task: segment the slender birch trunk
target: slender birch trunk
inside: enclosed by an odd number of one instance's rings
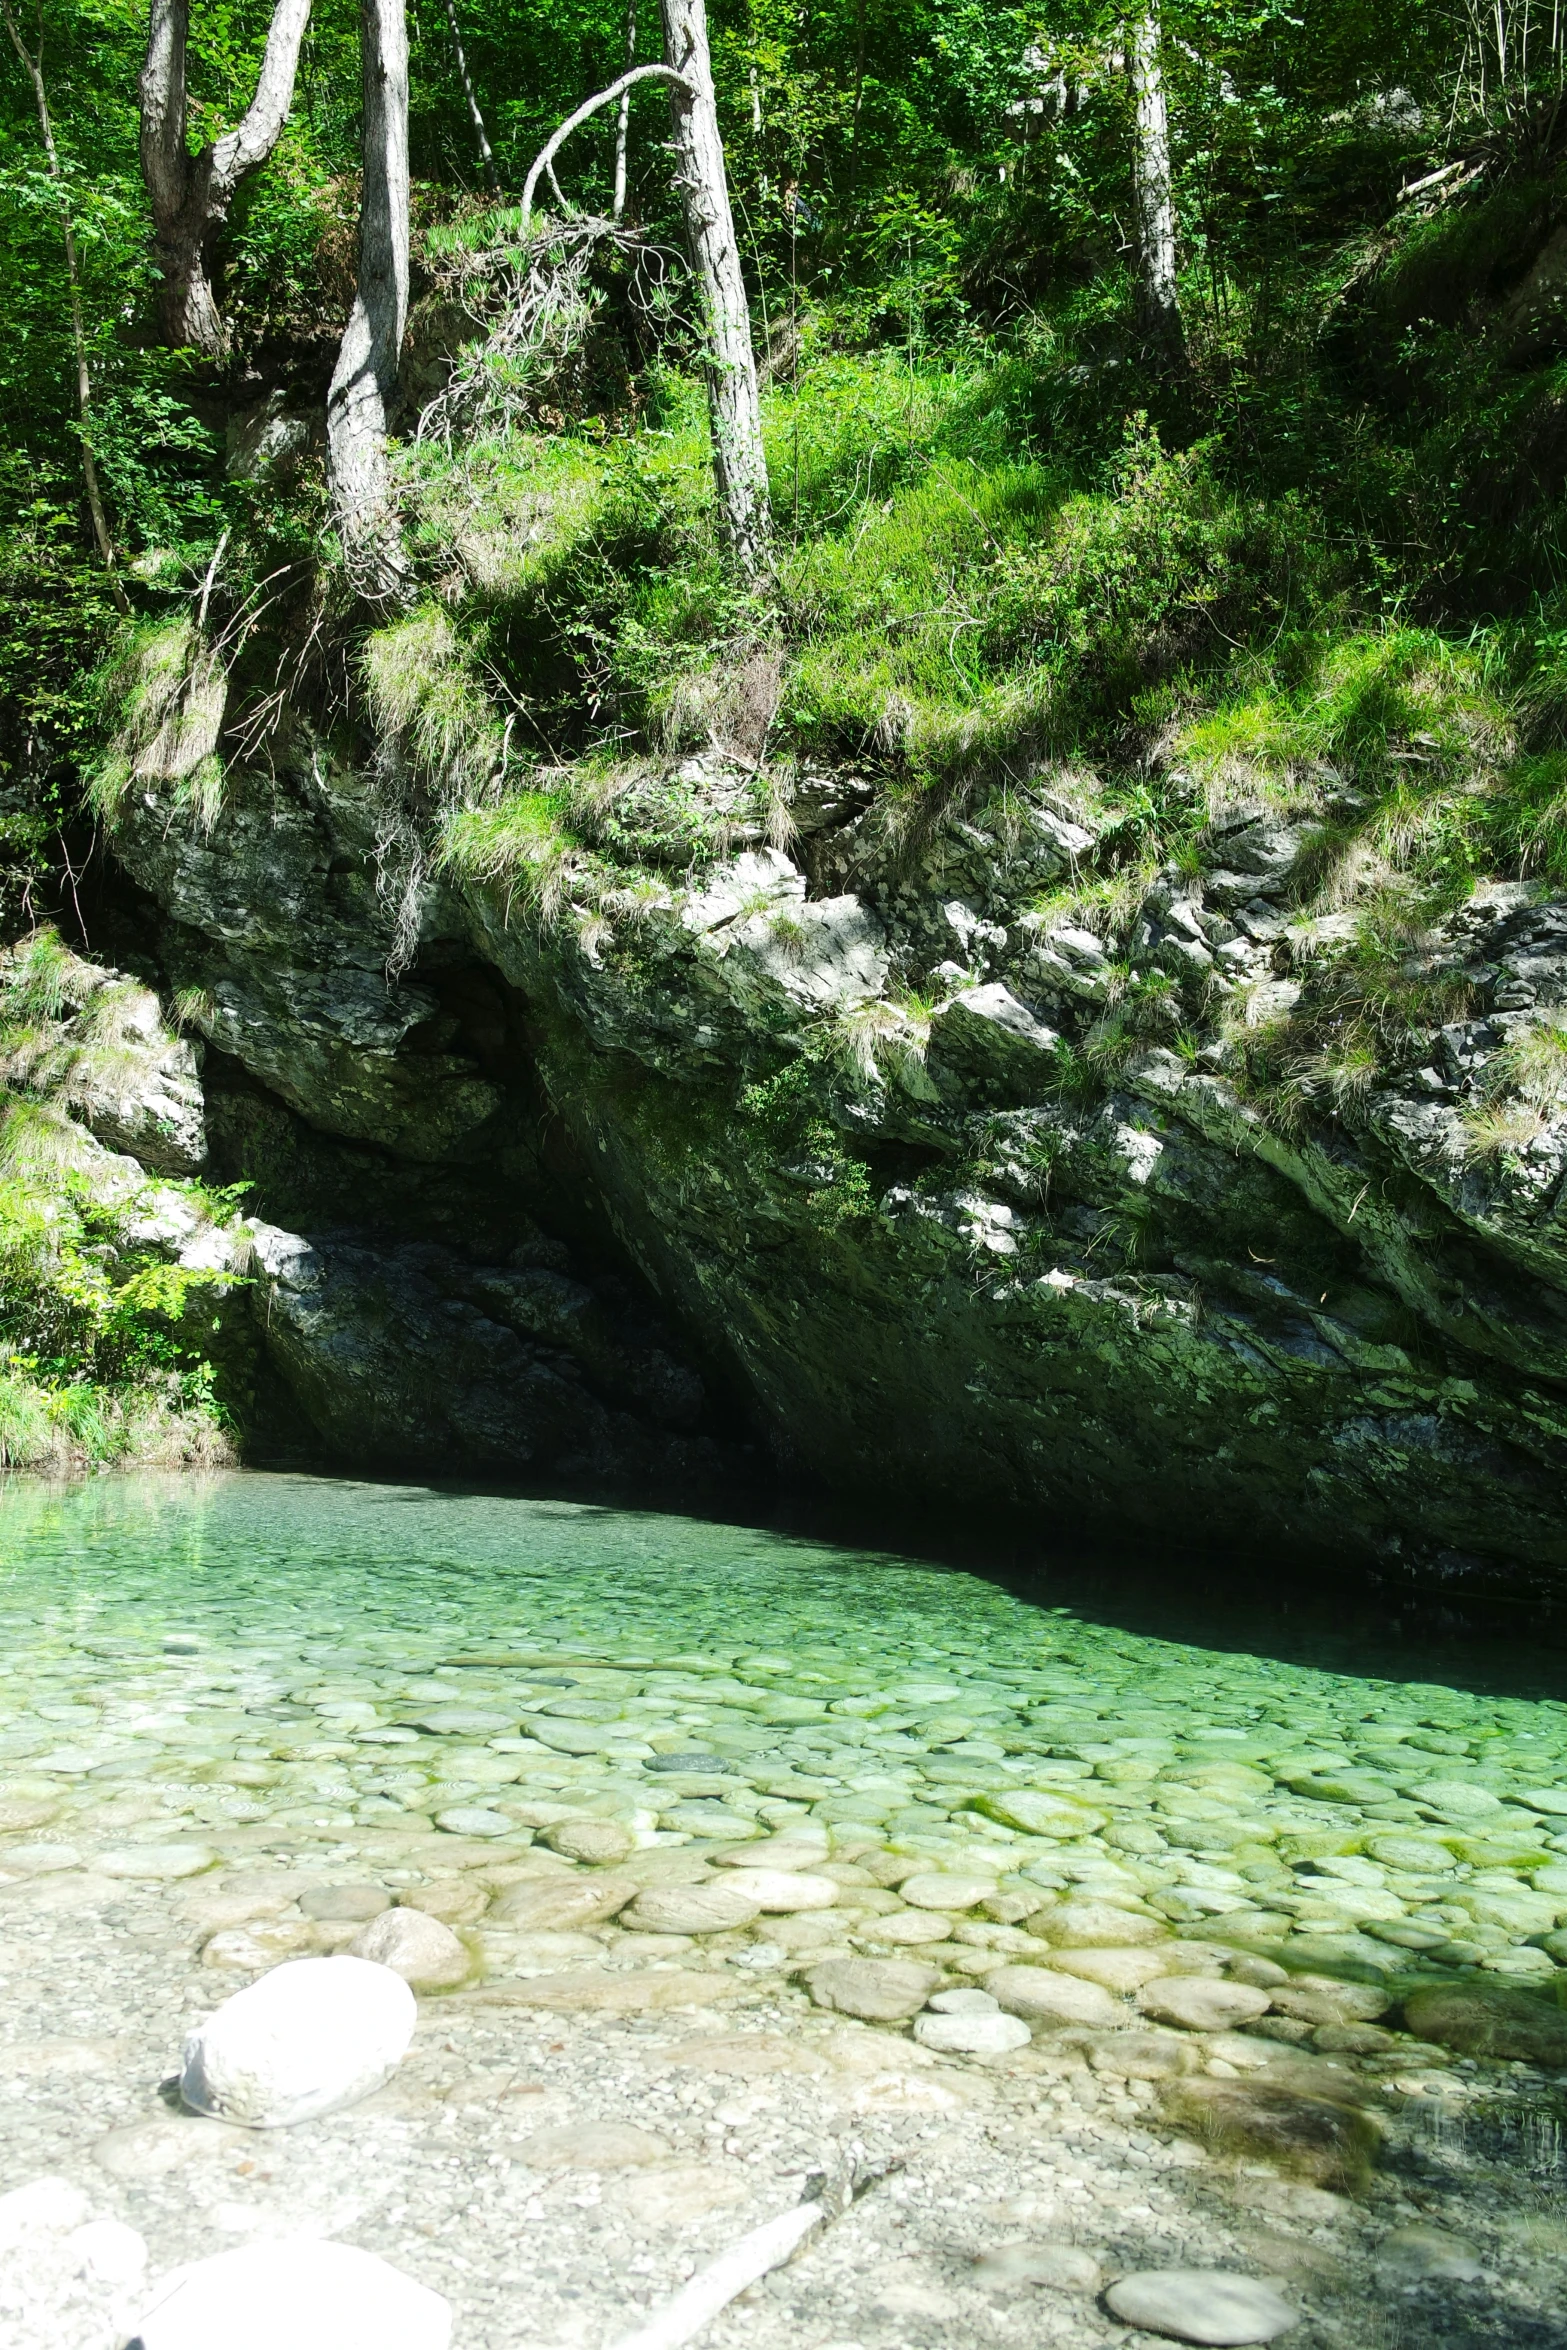
[[[1144,332],[1168,369],[1183,372],[1188,361],[1176,278],[1176,233],[1167,112],[1160,57],[1161,31],[1158,0],[1147,0],[1147,6],[1126,25],[1126,48],[1135,101],[1133,164],[1139,269],[1139,305]]]
[[[113,599],[122,612],[129,608],[117,575],[115,553],[102,497],[91,435],[91,384],[73,214],[56,142],[43,72],[42,22],[40,16],[37,53],[30,52],[23,40],[9,0],[0,0],[7,32],[32,86],[47,166],[60,213],[77,380],[77,396],[85,488],[96,544],[108,574]]]
[[[668,63],[682,79],[671,88],[677,184],[684,207],[687,238],[703,304],[715,483],[721,524],[732,553],[742,569],[753,574],[765,569],[770,533],[770,511],[748,303],[731,209],[713,87],[704,0],[661,0]]]
[[[161,275],[160,324],[164,342],[215,359],[223,357],[228,340],[211,281],[211,255],[241,182],[271,156],[287,119],[312,0],[277,0],[253,102],[239,125],[192,157],[187,148],[187,59],[190,0],[152,0],[148,46],[140,81],[140,156],[153,216],[157,265]]]
[[[454,0],[446,0],[446,12],[455,65],[471,118],[481,159],[481,169],[487,191],[493,195],[499,194],[499,181],[487,129],[467,63]]]
[[[623,217],[627,192],[631,90],[628,86],[622,93],[617,114],[612,207],[612,218],[617,222]],[[636,0],[628,0],[626,23],[624,69],[628,73],[634,68],[637,34]]]
[[[328,469],[337,523],[350,568],[364,592],[383,597],[400,593],[405,574],[397,537],[385,443],[407,313],[409,276],[408,51],[404,0],[361,0],[363,182],[361,201],[357,291],[327,397]]]

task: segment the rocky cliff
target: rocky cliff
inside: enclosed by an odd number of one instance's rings
[[[1429,1583],[1522,1590],[1555,1583],[1567,1558],[1567,1252],[1561,1215],[1567,1128],[1530,1072],[1557,1052],[1567,1005],[1567,911],[1518,882],[1483,887],[1403,955],[1431,1013],[1373,1068],[1269,1092],[1257,1040],[1311,1033],[1344,1002],[1347,920],[1298,910],[1318,828],[1290,808],[1242,802],[1209,825],[1199,870],[1168,869],[1099,930],[1060,916],[1061,887],[1094,865],[1094,831],[1046,781],[897,823],[854,776],[801,776],[771,846],[742,772],[711,757],[661,780],[728,812],[724,851],[696,861],[677,842],[623,915],[554,914],[507,880],[388,883],[376,784],[311,744],[275,773],[232,772],[210,831],[151,789],[125,806],[113,851],[134,889],[140,950],[201,1031],[208,1165],[254,1185],[255,1308],[264,1348],[317,1442],[335,1460],[692,1488],[782,1469],[791,1479],[1026,1516],[1042,1535],[1084,1524],[1354,1561]]]

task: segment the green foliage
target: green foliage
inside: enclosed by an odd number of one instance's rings
[[[47,927],[31,934],[0,963],[0,1462],[65,1466],[74,1458],[222,1457],[226,1442],[198,1304],[211,1292],[213,1275],[170,1262],[139,1228],[145,1205],[116,1160],[106,1159],[77,1120],[132,1088],[167,1040],[146,1035],[147,991],[83,962]],[[233,1215],[236,1199],[186,1186],[203,1213],[221,1219]]]

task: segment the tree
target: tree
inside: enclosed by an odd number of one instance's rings
[[[483,115],[467,62],[454,0],[446,0],[446,12],[455,66],[466,101],[480,155],[482,172],[487,190],[492,194],[499,194],[499,182],[492,149]]]
[[[123,610],[127,603],[116,572],[115,556],[99,481],[91,431],[92,382],[88,359],[74,223],[69,196],[58,151],[43,70],[43,28],[40,14],[36,51],[28,50],[8,0],[0,0],[7,32],[31,84],[48,171],[59,206],[77,381],[77,400],[84,479],[95,541],[109,575],[114,602]]]
[[[190,0],[152,0],[148,45],[140,80],[140,157],[153,216],[157,264],[161,274],[160,321],[164,342],[217,360],[225,354],[227,337],[211,281],[213,250],[241,182],[269,158],[281,134],[291,104],[301,43],[310,17],[311,0],[276,0],[254,98],[239,126],[192,156],[187,146],[187,64]]]
[[[1135,103],[1133,166],[1139,272],[1139,306],[1143,329],[1156,356],[1169,373],[1184,373],[1188,361],[1176,279],[1176,233],[1167,112],[1160,57],[1161,31],[1159,0],[1147,0],[1147,5],[1126,26],[1126,50]]]
[[[661,0],[667,61],[679,79],[671,84],[677,186],[682,200],[688,244],[702,303],[714,469],[721,525],[740,568],[755,574],[765,567],[770,529],[770,508],[749,308],[732,213],[715,101],[704,0]]]
[[[361,0],[362,186],[356,295],[328,393],[328,470],[338,528],[351,573],[365,593],[383,598],[400,592],[405,577],[393,513],[385,442],[407,314],[409,279],[408,45],[404,0]]]

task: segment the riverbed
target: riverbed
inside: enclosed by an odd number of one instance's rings
[[[1265,2282],[1297,2312],[1297,2346],[1566,2344],[1567,2214],[1559,2129],[1567,2104],[1567,1713],[1551,1656],[1402,1641],[1358,1674],[1329,1610],[1269,1641],[1254,1593],[1242,1644],[1210,1606],[1190,1642],[1127,1628],[1115,1610],[928,1561],[760,1529],[578,1503],[239,1473],[0,1491],[0,2190],[60,2179],[58,2218],[0,2256],[0,2314],[18,2350],[119,2350],[169,2270],[249,2242],[326,2235],[372,2250],[451,2300],[456,2350],[606,2350],[726,2244],[834,2176],[865,2190],[796,2261],[730,2307],[704,2341],[807,2350],[1150,2341],[1103,2298],[1118,2278],[1153,2269],[1220,2269]],[[271,1967],[346,1949],[391,1904],[439,1919],[463,1947],[454,1979],[422,1990],[414,2048],[384,2089],[321,2120],[260,2132],[183,2112],[173,2085],[186,2032]],[[715,1928],[691,1894],[731,1894],[763,1847],[815,1893]],[[929,1982],[909,2012],[877,2017],[856,1984],[918,1980]],[[963,2047],[962,2014],[1022,2017]]]

